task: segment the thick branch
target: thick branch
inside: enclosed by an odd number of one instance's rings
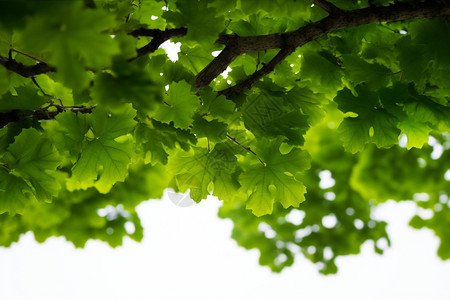
[[[138,55],[135,57],[128,60],[132,61],[138,58],[147,54],[152,53],[158,49],[160,45],[171,38],[180,37],[184,37],[187,33],[187,28],[168,29],[163,31],[156,29],[147,29],[141,28],[128,33],[131,35],[136,37],[141,36],[148,36],[153,37],[150,43],[143,47],[137,50]]]
[[[224,55],[216,57],[207,67],[198,74],[195,83],[195,87],[199,89],[203,88],[209,84],[218,74],[222,73],[235,58],[244,53],[274,49],[294,49],[334,31],[345,28],[378,22],[391,22],[408,20],[422,18],[429,18],[450,15],[450,1],[429,0],[422,3],[415,3],[414,5],[403,3],[397,3],[392,5],[381,7],[370,7],[348,11],[339,10],[339,13],[333,13],[323,19],[290,32],[258,36],[253,36],[241,37],[234,35],[222,36],[215,42],[226,46],[223,52],[228,49]],[[250,76],[245,82],[246,86],[251,87],[255,82],[268,73],[258,71]],[[284,60],[277,59],[270,67],[265,70],[272,70]],[[235,94],[231,88],[222,92],[227,93]],[[322,5],[327,1],[319,1]],[[236,87],[236,91],[240,89]]]
[[[220,54],[210,63],[196,76],[196,80],[194,85],[198,90],[206,86],[215,78],[225,70],[233,60],[241,54],[241,53],[235,51],[235,48],[227,46],[224,50],[222,50]]]
[[[324,0],[312,0],[313,3],[321,8],[330,14],[342,13],[341,12],[343,11],[341,9],[337,7],[333,4],[328,1]]]
[[[4,66],[7,69],[20,75],[24,77],[29,77],[37,75],[44,73],[53,72],[57,71],[56,70],[55,68],[45,63],[41,62],[37,63],[36,65],[30,66],[25,65],[16,61],[12,59],[9,59],[5,57],[0,55],[0,64]]]
[[[64,111],[71,111],[75,113],[91,113],[96,106],[97,105],[91,106],[76,106],[68,107],[57,105],[53,105],[58,109],[50,111],[47,109],[43,108],[32,111],[14,110],[4,113],[0,113],[0,129],[8,125],[9,123],[16,122],[31,118],[34,118],[40,121],[43,120],[49,120],[53,119],[60,113]]]

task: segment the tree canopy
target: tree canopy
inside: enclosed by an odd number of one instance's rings
[[[234,221],[233,237],[242,247],[260,249],[260,263],[277,272],[293,264],[295,253],[301,253],[318,265],[320,273],[336,273],[335,259],[339,256],[358,253],[363,242],[372,241],[376,252],[381,253],[389,243],[385,222],[373,218],[373,208],[389,199],[415,201],[420,208],[409,224],[415,228],[430,227],[441,240],[438,255],[443,259],[450,259],[450,204],[449,200],[450,122],[450,2],[443,0],[332,0],[204,0],[88,0],[82,1],[0,1],[0,245],[9,246],[25,232],[32,231],[37,241],[42,242],[52,236],[63,236],[77,247],[83,247],[89,239],[100,239],[114,247],[121,245],[125,235],[138,241],[144,237],[136,207],[141,201],[160,198],[168,186],[178,192],[190,191],[191,198],[198,203],[213,195],[224,201],[218,216]],[[178,60],[172,61],[160,46],[169,40],[179,45]]]

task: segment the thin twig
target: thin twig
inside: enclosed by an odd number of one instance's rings
[[[38,62],[45,63],[44,61],[39,58],[27,53],[20,50],[14,48],[10,48],[11,53],[12,52],[15,52],[30,58]]]
[[[21,121],[27,119],[34,118],[39,121],[46,120],[51,120],[55,118],[58,114],[67,110],[76,113],[91,113],[92,111],[98,105],[88,106],[67,106],[69,107],[54,104],[50,104],[49,106],[32,111],[16,110],[8,111],[10,112],[0,113],[0,129],[6,126],[10,123]],[[58,110],[48,110],[49,107],[54,107]]]
[[[12,170],[5,164],[0,164],[0,168],[1,167],[5,169],[9,172]]]
[[[288,56],[296,49],[293,48],[287,48],[280,50],[278,54],[268,63],[248,77],[242,82],[226,89],[218,92],[219,95],[223,95],[228,98],[234,95],[238,95],[245,90],[249,89],[264,76],[272,72],[275,68],[277,66]]]
[[[225,136],[230,140],[244,149],[249,152],[256,156],[263,166],[266,166],[266,163],[252,150],[251,149],[251,148],[241,144],[236,139],[232,137],[228,134]]]
[[[32,76],[31,79],[34,84],[35,84],[43,94],[44,96],[49,97],[55,99],[59,101],[61,105],[64,105],[61,99],[55,96],[47,94],[41,87],[36,80],[34,76]]]

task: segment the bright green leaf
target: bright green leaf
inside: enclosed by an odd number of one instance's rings
[[[278,149],[276,142],[274,145],[268,145],[264,148],[260,146],[256,151],[264,161],[264,165],[252,156],[251,158],[256,161],[247,168],[239,177],[242,189],[250,194],[247,203],[247,209],[251,209],[256,216],[261,216],[272,212],[274,202],[278,201],[286,208],[290,206],[298,207],[300,203],[304,201],[304,196],[306,189],[303,183],[294,178],[296,173],[306,170],[310,167],[309,158],[307,153],[298,149],[293,149],[287,154],[281,154]]]
[[[190,93],[191,86],[184,81],[180,82],[171,84],[168,92],[168,96],[165,100],[166,105],[161,105],[157,111],[154,117],[157,120],[166,123],[173,122],[174,126],[183,129],[187,129],[193,120],[194,111],[197,109],[200,103],[198,98]]]

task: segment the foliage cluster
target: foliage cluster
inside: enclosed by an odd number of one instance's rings
[[[326,273],[336,273],[335,259],[339,256],[358,253],[362,244],[371,239],[377,252],[383,253],[383,242],[389,244],[385,222],[374,219],[371,213],[376,205],[390,199],[415,201],[420,208],[410,223],[415,228],[429,227],[442,239],[438,254],[444,259],[450,258],[450,203],[449,199],[450,55],[450,5],[444,1],[336,0],[332,1],[288,0],[261,1],[251,0],[121,0],[88,1],[0,1],[0,213],[0,245],[8,246],[29,230],[41,242],[52,236],[62,236],[82,248],[89,239],[99,239],[117,247],[126,235],[138,241],[144,236],[135,207],[144,200],[161,197],[168,186],[181,193],[189,189],[192,199],[199,202],[211,194],[224,201],[219,216],[234,221],[233,237],[242,247],[260,249],[260,263],[277,272],[292,264],[296,253],[302,253]],[[181,44],[177,61],[171,61],[160,45],[169,39]],[[432,218],[421,218],[421,209],[433,212]]]

